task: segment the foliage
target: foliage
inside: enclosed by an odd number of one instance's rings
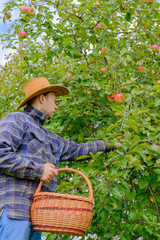
[[[54,116],[52,120],[45,125],[48,129],[55,132],[64,138],[68,138],[79,143],[92,141],[100,139],[105,140],[110,139],[110,144],[120,141],[122,146],[108,154],[100,153],[91,156],[90,160],[62,163],[61,167],[66,165],[78,169],[87,175],[91,181],[94,193],[95,201],[93,221],[85,239],[90,239],[94,233],[94,239],[143,239],[147,240],[160,238],[160,157],[160,98],[160,84],[156,81],[160,79],[159,67],[160,59],[158,54],[150,47],[156,43],[160,48],[159,27],[160,21],[159,2],[148,3],[144,0],[125,1],[117,0],[81,0],[77,1],[67,0],[35,0],[29,1],[13,0],[7,2],[2,12],[3,20],[11,23],[7,33],[1,36],[1,40],[8,43],[7,47],[18,50],[1,69],[1,80],[0,93],[1,97],[0,108],[1,117],[15,109],[23,98],[21,86],[31,78],[39,76],[44,76],[48,78],[51,84],[63,84],[69,88],[70,94],[58,100],[59,110]],[[58,191],[84,195],[88,193],[87,187],[77,175],[60,175]],[[19,12],[19,7],[23,5],[34,7],[36,14],[27,18]],[[108,101],[108,95],[111,94],[122,93],[125,99],[124,103],[118,103],[114,101]],[[18,12],[17,19],[13,23],[12,18],[6,19],[6,13],[12,14],[13,9]],[[72,239],[72,237],[52,235],[48,234],[47,239]],[[22,30],[27,32],[27,38],[19,39],[17,33]],[[144,66],[145,72],[139,72],[139,66]],[[108,51],[102,52],[102,47],[106,47]],[[114,115],[117,111],[121,115]]]

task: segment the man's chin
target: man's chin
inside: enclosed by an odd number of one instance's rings
[[[51,115],[47,115],[49,121],[51,118],[52,120],[53,114],[49,114]]]

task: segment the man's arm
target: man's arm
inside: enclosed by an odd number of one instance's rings
[[[18,149],[21,144],[25,130],[24,129],[24,124],[19,114],[10,114],[1,119],[0,122],[0,172],[4,174],[20,178],[32,179],[34,180],[38,179],[43,175],[44,169],[44,165],[41,165],[31,160],[16,154],[17,149]]]
[[[109,146],[108,147],[107,142],[98,140],[99,141],[95,141],[87,143],[83,143],[77,144],[73,141],[69,141],[68,139],[61,139],[62,142],[61,143],[62,148],[61,153],[60,161],[71,160],[71,159],[75,159],[82,155],[89,155],[91,151],[94,154],[98,152],[108,152],[114,149],[114,147],[113,146]]]

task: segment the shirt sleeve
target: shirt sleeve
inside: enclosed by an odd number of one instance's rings
[[[108,146],[106,141],[100,141],[100,140],[87,143],[83,143],[77,144],[73,141],[69,141],[68,139],[62,139],[62,149],[61,154],[60,161],[71,160],[75,159],[82,155],[89,155],[91,151],[94,154],[98,152],[108,152],[110,151],[115,148],[112,146]]]
[[[30,179],[34,180],[38,179],[42,176],[44,168],[44,166],[37,163],[24,157],[19,155],[16,153],[23,140],[23,136],[25,132],[24,125],[24,124],[20,116],[21,115],[15,114],[14,113],[6,116],[0,120],[0,173],[20,178]]]

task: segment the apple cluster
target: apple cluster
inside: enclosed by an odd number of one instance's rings
[[[108,99],[109,101],[113,101],[121,103],[124,102],[125,98],[124,100],[123,94],[119,93],[118,93],[114,95],[112,94],[108,95]]]
[[[35,11],[34,8],[30,7],[27,8],[25,5],[21,5],[23,6],[20,6],[20,10],[21,14],[25,14],[23,17],[23,19],[28,20],[30,20],[30,16],[31,17],[35,15]],[[27,36],[27,35],[26,31],[20,31],[18,34],[19,38],[22,39],[26,38]]]
[[[151,47],[152,51],[156,53],[156,57],[159,58],[160,58],[159,48],[160,47],[156,44],[152,45]],[[138,67],[139,71],[139,72],[143,73],[147,70],[143,67],[145,66],[140,66]],[[150,47],[150,45],[145,46],[148,48]],[[152,69],[152,74],[154,74],[154,72]],[[136,64],[137,65],[139,65],[138,61]]]

